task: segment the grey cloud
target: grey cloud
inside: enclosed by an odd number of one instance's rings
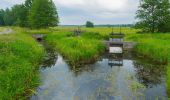
[[[90,20],[97,24],[116,24],[129,23],[133,23],[139,0],[53,0],[55,3],[58,9],[59,15],[61,20],[60,21],[61,23],[59,24],[83,24],[86,22],[84,21]],[[0,6],[1,10],[3,8],[10,7],[15,4],[20,4],[24,2],[26,0],[0,0]]]

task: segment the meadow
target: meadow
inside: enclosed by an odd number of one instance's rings
[[[0,81],[0,99],[3,100],[8,100],[17,99],[15,100],[27,99],[33,92],[35,87],[38,86],[39,80],[38,66],[41,61],[44,54],[44,49],[30,36],[26,34],[16,32],[18,33],[14,33],[6,35],[0,35]]]
[[[120,33],[120,32],[128,34],[137,33],[139,30],[140,32],[140,30],[128,27],[120,27],[122,28],[118,27],[112,27],[114,28],[110,27],[98,27],[92,28],[80,27],[79,29],[84,32],[89,32],[98,33],[106,39],[108,38],[110,32],[111,34],[112,31],[116,33]],[[79,28],[77,27],[55,27],[57,28],[53,28],[51,29],[60,30],[71,31],[76,30]]]

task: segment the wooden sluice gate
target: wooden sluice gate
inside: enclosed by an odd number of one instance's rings
[[[123,50],[124,44],[124,37],[125,35],[121,33],[113,33],[113,32],[109,34],[109,40],[107,44],[108,44],[109,55],[108,59],[109,57],[108,64],[108,65],[112,67],[115,66],[123,66],[123,52],[124,48]]]
[[[136,45],[136,43],[130,42],[124,42],[124,40],[125,34],[124,34],[120,32],[121,33],[115,33],[113,32],[109,34],[109,40],[107,41],[105,41],[106,47],[107,45],[108,57],[108,65],[112,67],[114,66],[118,66],[119,67],[123,66],[123,60],[125,51],[130,50]]]
[[[123,49],[124,45],[123,47],[124,43],[124,37],[125,35],[121,33],[113,33],[113,32],[109,34],[109,53],[114,53],[119,54],[123,53]]]

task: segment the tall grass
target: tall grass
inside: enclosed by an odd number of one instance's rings
[[[31,94],[33,88],[38,85],[38,80],[39,78],[37,72],[38,67],[39,63],[41,60],[44,52],[43,48],[36,43],[36,41],[29,36],[24,34],[11,34],[9,35],[0,35],[0,100],[25,99]]]
[[[56,51],[57,50],[65,57],[70,61],[70,64],[74,65],[84,63],[88,63],[96,59],[104,49],[104,46],[100,40],[102,38],[95,33],[85,33],[81,36],[73,36],[71,32],[55,32],[51,34],[50,34],[46,37],[46,41],[50,44],[55,47]],[[90,36],[91,34],[91,38]]]

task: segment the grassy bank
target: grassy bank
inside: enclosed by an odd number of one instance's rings
[[[136,49],[136,51],[140,54],[142,54],[149,57],[154,60],[161,63],[167,64],[168,62],[169,60],[170,62],[170,51],[169,53],[170,49],[170,41],[167,36],[167,35],[162,34],[154,34],[156,35],[148,34],[141,35],[136,34],[138,35],[133,35],[128,37],[128,39],[132,40],[139,43],[139,45],[137,45],[135,49]],[[170,39],[170,35],[168,35],[169,36]],[[168,39],[165,39],[166,38]]]
[[[95,60],[100,54],[104,49],[104,45],[102,44],[101,39],[102,38],[99,34],[95,33],[84,33],[83,35],[79,36],[75,36],[70,32],[62,32],[58,31],[48,35],[45,40],[50,44],[61,54],[67,59],[70,61],[70,64],[75,65],[83,63],[89,63]]]
[[[44,52],[43,48],[39,46],[37,42],[31,37],[27,35],[23,34],[11,34],[9,35],[0,35],[0,100],[22,99],[26,99],[27,96],[33,92],[33,88],[38,85],[38,79],[39,79],[37,71],[39,63],[41,60]]]
[[[138,44],[135,48],[135,50],[139,53],[137,54],[141,54],[150,58],[154,61],[168,65],[169,63],[170,65],[170,43],[169,45],[170,41],[170,34],[158,33],[156,34],[134,34],[128,35],[126,39],[129,40],[133,41],[138,42]],[[170,91],[170,66],[168,66],[167,69],[167,88],[169,94]]]

